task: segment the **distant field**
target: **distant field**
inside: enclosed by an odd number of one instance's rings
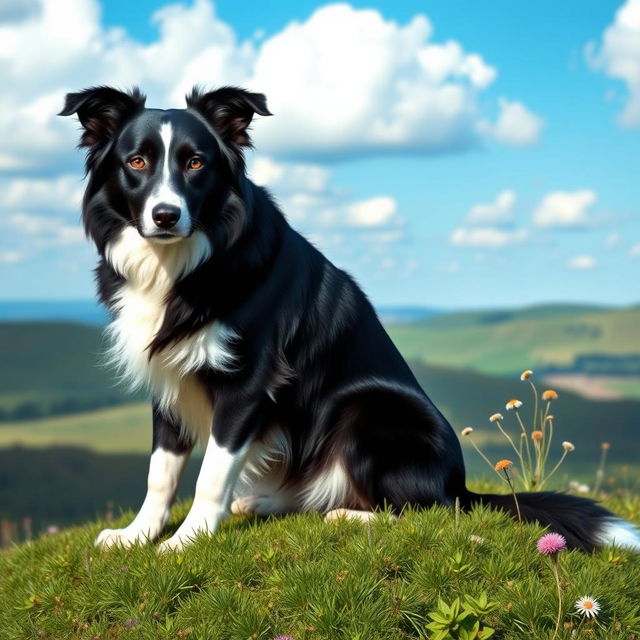
[[[66,445],[89,447],[100,452],[148,452],[152,430],[149,404],[132,404],[87,413],[28,421],[0,423],[0,448],[18,444],[26,446]],[[505,413],[504,404],[509,398],[517,397],[525,402],[521,415],[528,421],[532,404],[529,386],[515,377],[510,379],[439,367],[428,366],[416,361],[412,365],[416,376],[428,394],[458,432],[465,426],[475,427],[478,441],[491,446],[502,442],[495,427],[487,419],[496,410]],[[596,402],[588,401],[572,392],[562,392],[553,409],[560,435],[558,442],[564,439],[573,441],[578,449],[572,456],[576,462],[594,464],[600,455],[600,442],[607,440],[612,443],[611,457],[621,463],[638,463],[638,426],[640,422],[640,402],[626,399]],[[516,428],[512,416],[507,414],[506,424]]]
[[[58,445],[85,447],[101,453],[147,453],[151,448],[151,413],[149,404],[134,404],[84,413],[25,421],[11,422],[0,424],[0,448],[6,448],[17,444],[30,447],[40,447]]]
[[[578,307],[541,307],[533,310],[443,314],[413,324],[391,325],[387,327],[392,338],[405,357],[447,367],[469,369],[496,375],[516,374],[526,368],[543,371],[558,368],[571,369],[577,358],[586,354],[600,354],[612,357],[612,371],[567,371],[574,373],[609,374],[613,376],[610,381],[601,380],[601,384],[625,396],[640,397],[640,375],[628,375],[622,381],[615,367],[615,358],[636,357],[640,363],[640,307],[613,310]]]

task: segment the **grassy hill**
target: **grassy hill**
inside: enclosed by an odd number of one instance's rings
[[[105,347],[99,327],[63,322],[26,322],[6,322],[0,324],[0,418],[5,420],[14,418],[23,419],[47,415],[64,414],[129,402],[133,399],[115,382],[113,373],[101,364]]]
[[[393,640],[434,638],[431,622],[445,619],[440,599],[449,606],[458,599],[466,602],[468,623],[478,622],[481,629],[494,629],[496,640],[551,639],[559,604],[549,561],[535,550],[535,543],[542,530],[532,524],[522,528],[501,513],[480,509],[457,517],[452,509],[435,508],[408,512],[394,522],[383,515],[370,525],[345,521],[325,523],[318,514],[260,519],[236,516],[226,521],[213,538],[199,536],[186,552],[159,556],[154,545],[106,552],[93,548],[92,541],[106,522],[97,522],[0,552],[0,638],[123,638],[230,640],[271,640],[280,633],[297,640]],[[640,636],[640,555],[608,548],[592,555],[564,551],[560,553],[561,607],[559,639],[590,638],[605,640],[637,640]],[[637,496],[626,495],[606,500],[606,505],[628,518],[640,518],[640,501]],[[596,621],[583,621],[573,606],[584,594],[597,599],[602,607]],[[169,535],[186,514],[188,503],[178,505],[165,535]],[[446,637],[460,640],[478,637],[457,627]],[[128,512],[114,525],[125,526],[134,515]],[[473,487],[485,491],[496,487]],[[489,603],[477,602],[485,595]]]
[[[626,374],[632,358],[635,372],[624,392],[640,396],[640,378],[637,371],[640,366],[640,307],[620,309],[603,309],[577,306],[543,306],[529,309],[442,314],[413,324],[391,325],[387,327],[392,338],[405,357],[454,368],[464,368],[497,375],[513,375],[528,367],[540,372],[557,369],[578,372],[586,367],[586,373],[594,373],[599,363],[591,361],[580,362],[580,356],[610,356],[611,363],[605,362],[600,373],[616,373],[616,367],[621,367]]]
[[[100,452],[146,453],[149,447],[151,428],[149,403],[128,405],[74,415],[24,421],[7,422],[0,424],[0,448],[18,444],[25,446],[70,445],[90,448]],[[529,387],[517,378],[511,379],[440,367],[429,366],[419,362],[413,362],[412,367],[420,383],[457,431],[467,426],[473,426],[480,441],[490,444],[503,443],[495,427],[489,423],[488,416],[497,411],[504,412],[504,403],[515,396],[526,402],[521,414],[527,419],[532,404]],[[606,440],[612,443],[611,457],[619,463],[637,463],[638,428],[640,424],[640,400],[588,401],[574,393],[562,392],[553,409],[561,439],[571,440],[578,447],[572,459],[577,463],[593,465],[599,457],[601,441]],[[508,413],[506,424],[516,428]]]

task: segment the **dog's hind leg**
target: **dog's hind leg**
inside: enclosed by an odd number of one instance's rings
[[[150,460],[147,493],[143,504],[135,519],[127,527],[120,529],[105,529],[97,537],[94,545],[105,548],[116,546],[128,547],[138,543],[144,543],[157,538],[169,517],[171,506],[174,500],[178,484],[192,448],[192,444],[184,442],[178,422],[162,414],[154,405],[153,416],[153,452]]]

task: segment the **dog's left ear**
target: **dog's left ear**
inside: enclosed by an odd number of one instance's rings
[[[251,140],[248,134],[248,128],[255,113],[264,116],[272,115],[268,110],[265,96],[260,93],[254,93],[235,87],[224,87],[211,92],[203,93],[198,87],[194,87],[190,95],[186,97],[188,107],[197,111],[208,120],[226,143],[238,149],[251,146]]]
[[[105,86],[87,88],[80,92],[67,94],[64,107],[58,115],[67,116],[76,113],[84,129],[80,142],[80,146],[90,148],[99,147],[107,143],[126,120],[145,106],[145,96],[136,88],[127,93]]]

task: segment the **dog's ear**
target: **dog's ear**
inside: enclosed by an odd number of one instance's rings
[[[251,146],[251,140],[248,134],[248,128],[255,113],[264,116],[272,115],[268,110],[265,96],[260,93],[254,93],[235,87],[223,87],[214,91],[203,93],[198,87],[194,87],[190,95],[186,97],[188,107],[197,111],[213,126],[226,144],[238,148]]]
[[[76,113],[84,130],[81,137],[80,146],[90,148],[101,145],[109,141],[124,122],[144,107],[146,98],[137,87],[126,93],[110,87],[100,86],[86,89],[80,92],[67,94],[64,107],[58,115],[63,116],[68,116]]]

